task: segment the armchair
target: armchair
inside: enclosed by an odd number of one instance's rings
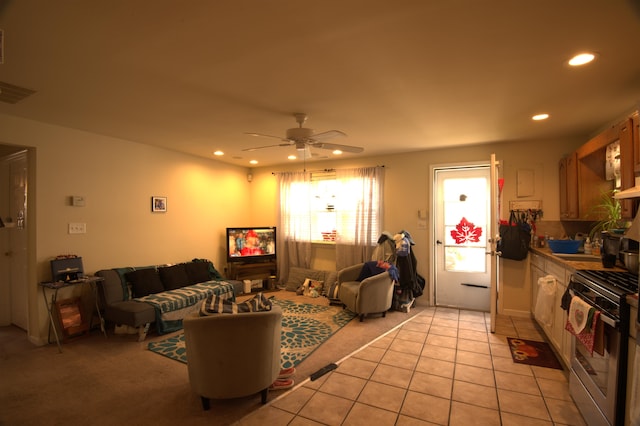
[[[361,276],[365,262],[339,270],[337,278],[339,287],[338,295],[340,300],[347,309],[359,315],[361,323],[364,319],[365,315],[373,313],[382,313],[382,317],[386,316],[386,311],[390,309],[392,304],[394,283],[390,276],[386,271],[368,277],[358,281]]]
[[[187,316],[183,321],[188,362],[188,371],[191,387],[195,393],[201,397],[203,409],[207,410],[211,407],[209,399],[225,399],[246,396],[261,392],[261,403],[266,404],[269,386],[278,378],[281,366],[281,332],[282,310],[275,303],[270,311],[251,312],[232,314],[225,313],[206,316],[200,316],[197,311]]]

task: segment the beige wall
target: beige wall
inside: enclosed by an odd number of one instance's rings
[[[271,172],[297,169],[299,164],[253,169],[253,182],[246,182],[247,169],[127,141],[0,115],[0,144],[31,146],[31,196],[27,230],[35,250],[31,253],[29,301],[30,309],[30,337],[38,343],[46,340],[46,314],[37,283],[50,278],[49,260],[56,255],[70,253],[82,255],[87,273],[109,267],[178,262],[197,257],[210,258],[222,271],[224,267],[224,228],[228,226],[276,225],[278,208],[276,177]],[[519,168],[533,169],[535,173],[535,194],[528,199],[542,199],[545,220],[559,220],[558,191],[558,159],[580,145],[583,141],[556,141],[500,143],[333,161],[308,163],[308,169],[385,165],[384,229],[391,232],[407,229],[414,238],[419,273],[428,278],[430,274],[429,230],[418,229],[418,209],[431,211],[429,170],[432,165],[488,160],[493,151],[502,164],[502,175],[505,179],[503,199],[503,218],[509,201],[516,198],[515,174]],[[529,311],[529,291],[524,279],[524,262],[512,262],[516,264],[502,269],[501,310],[514,313]],[[313,267],[320,269],[335,269],[332,245],[315,245]],[[168,196],[168,213],[150,213],[150,199],[152,195]],[[66,228],[69,222],[87,223],[87,235],[69,235]],[[73,195],[86,196],[86,207],[71,207],[68,199]],[[252,200],[249,205],[238,200]]]
[[[225,245],[224,230],[226,226],[251,226],[251,216],[244,203],[237,203],[237,199],[248,199],[250,188],[246,178],[247,169],[150,146],[0,115],[0,143],[31,147],[31,170],[28,231],[36,249],[31,252],[29,303],[30,307],[29,335],[36,342],[46,341],[47,315],[37,282],[51,279],[49,261],[58,254],[76,254],[82,256],[86,272],[92,273],[102,268],[181,262],[198,257],[212,260],[222,272],[225,265]],[[151,213],[151,196],[168,196],[167,213]],[[68,235],[69,222],[86,222],[87,234]],[[71,195],[83,195],[86,199],[86,207],[72,207],[69,200]]]

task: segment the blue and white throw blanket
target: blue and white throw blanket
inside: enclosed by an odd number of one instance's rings
[[[182,320],[188,312],[192,310],[197,311],[198,307],[194,305],[213,294],[217,295],[223,298],[235,301],[234,289],[233,285],[225,281],[219,280],[212,280],[172,290],[146,296],[134,299],[137,301],[147,303],[153,306],[156,312],[156,326],[158,334],[165,334],[182,329]]]

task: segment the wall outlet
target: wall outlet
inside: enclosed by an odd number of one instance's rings
[[[86,223],[69,223],[68,226],[68,233],[71,234],[85,234],[86,232]]]

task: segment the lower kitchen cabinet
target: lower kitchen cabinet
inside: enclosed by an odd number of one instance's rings
[[[532,253],[530,257],[531,266],[532,304],[532,312],[534,312],[537,298],[538,288],[538,278],[549,275],[553,276],[556,280],[557,285],[552,308],[553,318],[550,325],[537,321],[551,344],[567,367],[570,363],[572,335],[565,329],[567,318],[567,312],[561,308],[561,303],[562,297],[567,288],[567,284],[573,271],[572,269],[547,259],[543,256]]]

